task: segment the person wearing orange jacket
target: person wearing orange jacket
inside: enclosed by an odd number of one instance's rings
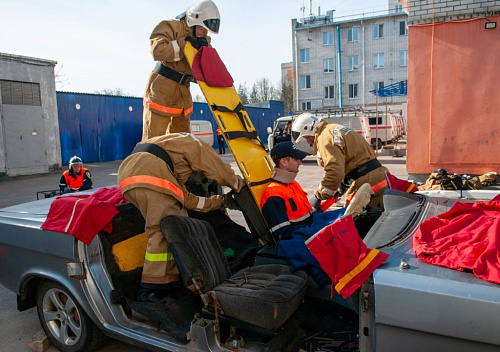
[[[187,209],[205,212],[218,209],[223,205],[230,209],[232,204],[228,198],[232,196],[231,192],[221,196],[202,197],[189,193],[184,185],[193,171],[197,172],[210,179],[214,180],[222,186],[226,186],[238,193],[244,185],[244,180],[234,172],[229,164],[224,163],[213,148],[190,133],[173,133],[145,140],[137,144],[132,153],[121,164],[118,171],[118,183],[124,198],[137,207],[146,221],[145,230],[148,241],[140,286],[137,299],[146,302],[156,302],[178,288],[179,272],[168,243],[162,233],[160,223],[168,215],[187,216]]]
[[[75,155],[70,159],[69,164],[69,169],[63,172],[62,177],[61,175],[59,186],[61,193],[68,193],[86,190],[91,189],[93,184],[91,178],[91,174],[89,170],[83,167],[82,159]]]
[[[207,35],[208,31],[218,34],[220,22],[220,14],[215,4],[209,0],[202,0],[189,8],[175,19],[162,21],[154,29],[150,37],[151,54],[156,62],[156,66],[150,74],[145,91],[143,103],[143,140],[168,133],[185,132],[190,132],[190,119],[193,109],[193,104],[190,89],[190,82],[194,82],[191,68],[184,54],[184,48],[187,41],[191,42],[196,49],[209,45],[211,39]]]
[[[262,213],[276,241],[290,239],[294,231],[299,228],[311,225],[313,208],[309,203],[306,192],[301,187],[295,179],[303,160],[308,154],[300,150],[291,142],[283,142],[274,146],[271,150],[270,154],[275,166],[271,182],[269,183],[262,196],[261,203]]]

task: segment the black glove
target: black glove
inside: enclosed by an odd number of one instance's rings
[[[203,46],[208,46],[209,44],[206,38],[204,37],[200,37],[194,38],[190,36],[185,37],[185,40],[190,42],[194,48],[198,50]]]
[[[319,213],[323,212],[320,205],[321,205],[321,201],[314,195],[309,198],[309,201],[314,210]]]
[[[231,191],[227,193],[222,196],[223,200],[223,206],[228,209],[237,210],[241,210],[240,206],[239,206],[234,197],[234,192],[232,189]]]

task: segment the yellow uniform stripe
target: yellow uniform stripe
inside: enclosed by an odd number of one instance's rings
[[[145,259],[152,262],[169,261],[173,261],[174,259],[174,257],[172,253],[170,252],[166,253],[162,253],[154,254],[146,252],[145,255]]]
[[[369,265],[372,261],[378,254],[380,251],[376,249],[372,249],[368,255],[353,269],[340,280],[339,281],[335,287],[335,291],[339,292],[357,275]]]

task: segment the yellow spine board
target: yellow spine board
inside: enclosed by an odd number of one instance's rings
[[[247,181],[253,196],[260,209],[260,200],[264,191],[267,186],[267,183],[252,186],[252,184],[261,182],[270,178],[274,169],[272,163],[267,154],[262,144],[258,141],[247,138],[239,138],[228,140],[224,134],[226,142],[231,150],[237,164],[243,176]],[[223,133],[228,132],[240,131],[245,132],[253,132],[255,129],[246,111],[241,109],[241,115],[243,115],[244,125],[236,113],[219,111],[212,108],[213,104],[233,109],[241,102],[240,98],[234,86],[228,87],[213,87],[209,86],[204,82],[199,81],[198,84],[204,96],[220,129]],[[184,51],[187,58],[191,66],[197,51],[190,43],[186,43]]]

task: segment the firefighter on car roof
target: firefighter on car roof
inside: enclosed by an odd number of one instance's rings
[[[178,269],[168,244],[161,230],[161,222],[167,215],[176,215],[187,216],[187,209],[205,212],[218,209],[223,205],[231,209],[230,198],[231,192],[222,196],[216,195],[207,198],[188,193],[184,185],[191,173],[195,171],[239,193],[244,184],[243,179],[234,173],[230,165],[223,162],[214,149],[189,133],[172,133],[140,142],[120,166],[118,172],[119,186],[124,197],[138,208],[146,221],[145,231],[148,240],[138,300],[148,302],[157,302],[177,288],[180,279]]]
[[[62,193],[67,193],[86,190],[92,188],[91,174],[89,170],[83,167],[82,159],[77,156],[73,156],[69,162],[69,169],[64,172],[61,177],[59,186]]]
[[[320,202],[345,193],[346,202],[350,201],[358,189],[365,183],[370,183],[375,194],[370,203],[371,206],[383,205],[383,193],[387,186],[385,174],[388,169],[380,164],[376,157],[372,147],[363,137],[354,131],[342,125],[334,124],[329,124],[325,121],[310,113],[303,113],[297,117],[292,126],[292,134],[295,141],[305,140],[310,144],[314,144],[313,154],[317,156],[318,163],[324,170],[324,176],[310,201],[314,208],[319,207]]]
[[[194,81],[191,68],[184,54],[184,47],[188,40],[196,49],[209,45],[211,39],[207,35],[208,31],[218,34],[220,22],[220,14],[215,4],[209,0],[203,0],[189,8],[175,19],[162,21],[155,28],[150,37],[151,54],[156,62],[156,66],[149,76],[144,97],[143,124],[143,140],[168,133],[183,132],[190,132],[190,117],[194,108],[190,91],[190,82]]]

